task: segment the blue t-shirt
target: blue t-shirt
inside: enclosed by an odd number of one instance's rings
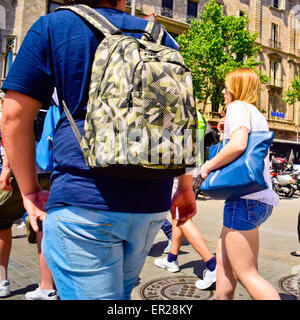
[[[82,135],[87,102],[91,70],[95,52],[103,36],[99,31],[89,25],[81,18],[72,12],[64,10],[43,16],[31,27],[24,40],[17,56],[2,87],[5,90],[10,89],[24,94],[41,101],[47,106],[49,102],[56,86],[59,99],[64,99],[70,110]],[[95,176],[92,171],[85,163],[82,152],[64,112],[62,113],[54,139],[53,153],[56,164],[51,177],[51,189],[46,209],[68,205],[101,210],[139,213],[150,213],[170,210],[171,194],[173,179],[164,179],[143,181],[122,179],[100,175]],[[147,21],[115,9],[101,8],[98,11],[120,29],[145,29]],[[163,44],[177,49],[179,47],[166,31],[163,40]],[[137,38],[141,37],[141,33],[128,33]]]

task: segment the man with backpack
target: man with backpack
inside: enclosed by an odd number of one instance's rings
[[[37,219],[42,220],[44,233],[42,248],[61,299],[116,299],[130,299],[130,295],[156,235],[162,224],[170,207],[173,215],[179,212],[179,224],[183,223],[197,212],[192,186],[192,175],[184,174],[184,165],[180,170],[178,189],[171,202],[173,179],[172,175],[164,175],[164,169],[137,169],[135,165],[122,166],[120,154],[125,148],[121,148],[115,156],[120,166],[109,166],[112,148],[101,144],[110,138],[96,133],[96,137],[91,139],[92,132],[120,116],[120,124],[125,111],[131,127],[139,124],[146,116],[136,117],[137,111],[142,109],[141,104],[154,100],[150,89],[149,96],[140,98],[135,90],[137,85],[128,85],[132,72],[128,74],[123,62],[115,65],[109,79],[101,68],[108,69],[111,65],[110,61],[119,61],[120,57],[131,62],[138,56],[137,51],[132,51],[132,56],[128,57],[122,51],[109,54],[110,50],[126,44],[126,50],[137,44],[128,38],[120,39],[120,30],[136,39],[145,35],[137,30],[149,28],[145,36],[152,41],[160,40],[167,50],[166,62],[176,57],[177,43],[157,24],[147,24],[146,20],[125,14],[126,0],[74,1],[63,1],[67,4],[84,4],[89,6],[81,17],[82,10],[60,10],[42,17],[31,27],[2,87],[6,92],[3,109],[2,128],[8,158],[23,196],[24,205],[29,215],[32,227],[37,232]],[[54,87],[56,87],[62,113],[53,141],[53,152],[56,165],[52,173],[50,193],[40,190],[36,176],[34,142],[32,132],[33,120],[41,105],[50,100]],[[152,90],[160,89],[166,92],[161,98],[157,95],[155,106],[151,109],[146,122],[151,125],[157,117],[162,124],[175,122],[179,119],[177,125],[184,124],[188,129],[193,128],[195,121],[192,110],[178,109],[167,99],[183,99],[181,95],[172,94],[176,84],[164,86],[160,84],[160,67],[157,74],[153,75],[152,68],[141,81],[147,85],[149,78],[158,78]],[[159,47],[157,55],[145,51],[143,59],[155,62],[151,66],[156,70],[156,60],[165,48]],[[140,153],[137,143],[141,138],[137,133],[128,148],[128,154]],[[174,73],[191,81],[185,70],[175,63],[179,71]],[[90,7],[95,9],[95,19],[91,22],[86,21],[85,16],[91,17]],[[168,112],[171,107],[170,120],[159,118]],[[107,97],[93,98],[100,92],[108,93]],[[103,87],[95,89],[101,79],[105,79]],[[100,33],[97,18],[105,27]],[[107,45],[108,51],[96,49],[102,45]],[[125,87],[124,91],[115,88],[115,84]],[[122,134],[114,127],[117,139]],[[194,149],[188,138],[189,144],[187,151]],[[156,170],[162,173],[153,180]],[[90,131],[93,123],[97,128]],[[192,99],[188,93],[183,96]],[[92,146],[94,140],[100,143]],[[125,169],[127,176],[121,176]],[[93,111],[101,103],[101,108]],[[105,127],[104,134],[110,129]],[[158,158],[165,157],[163,152]],[[106,168],[114,167],[110,172]],[[168,48],[175,48],[171,53]],[[109,30],[113,36],[108,37]],[[94,58],[96,62],[92,70]],[[178,167],[170,165],[171,169]],[[190,163],[188,158],[186,166]]]

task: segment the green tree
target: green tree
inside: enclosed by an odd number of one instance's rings
[[[285,93],[284,92],[283,99],[284,101],[291,105],[297,102],[297,101],[300,102],[300,74],[292,81],[291,85]]]
[[[250,34],[247,28],[250,19],[245,15],[240,17],[234,16],[226,16],[223,14],[222,7],[213,0],[206,4],[204,9],[201,13],[200,20],[194,19],[191,23],[190,28],[184,33],[178,36],[177,40],[180,46],[180,50],[187,65],[192,71],[193,77],[195,96],[199,102],[204,104],[203,113],[205,110],[205,105],[210,99],[212,103],[218,105],[223,102],[223,96],[221,93],[224,87],[224,80],[227,73],[239,67],[245,67],[253,69],[259,74],[262,83],[268,82],[268,78],[256,69],[262,63],[256,60],[256,56],[259,52],[260,46],[255,43],[258,34]]]

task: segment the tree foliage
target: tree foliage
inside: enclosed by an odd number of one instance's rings
[[[291,85],[285,93],[284,92],[283,99],[284,101],[291,105],[297,102],[297,101],[300,102],[300,74],[292,81]]]
[[[247,28],[250,19],[245,15],[240,17],[234,16],[225,16],[221,6],[217,4],[215,0],[212,0],[206,4],[204,9],[201,13],[200,20],[194,19],[191,23],[190,28],[184,33],[178,36],[177,40],[180,46],[180,49],[187,66],[192,70],[195,95],[199,103],[204,103],[204,108],[209,99],[215,104],[223,103],[223,97],[221,93],[224,87],[224,80],[227,73],[239,67],[245,67],[253,69],[258,73],[263,84],[269,79],[256,69],[262,63],[256,60],[256,56],[259,52],[260,48],[256,43],[257,34],[250,34]]]

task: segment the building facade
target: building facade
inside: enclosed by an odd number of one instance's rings
[[[249,29],[251,33],[258,32],[257,42],[263,47],[257,59],[262,60],[261,71],[271,78],[269,83],[263,86],[259,101],[259,107],[263,112],[268,121],[270,129],[275,130],[277,139],[300,140],[300,102],[290,106],[282,101],[282,95],[300,71],[300,0],[218,0],[217,2],[222,5],[224,14],[238,16],[246,14],[250,17]],[[0,0],[0,85],[4,79],[14,58],[18,51],[26,33],[34,21],[59,5],[63,1],[31,0]],[[136,15],[145,18],[153,15],[156,20],[165,26],[168,31],[175,37],[189,28],[190,19],[199,18],[205,4],[209,0],[136,0]],[[218,110],[209,105],[205,114],[208,121],[215,127],[218,120]],[[127,11],[131,12],[134,1],[127,0]]]

